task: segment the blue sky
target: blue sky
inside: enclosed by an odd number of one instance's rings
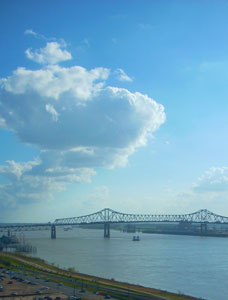
[[[128,213],[187,213],[206,208],[222,215],[228,215],[228,170],[227,157],[228,141],[227,137],[228,121],[228,41],[227,37],[228,23],[228,1],[100,1],[49,1],[0,1],[1,54],[0,59],[0,207],[2,212],[0,221],[51,221],[56,218],[75,216],[91,213],[106,207]]]

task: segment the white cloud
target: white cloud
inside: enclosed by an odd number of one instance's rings
[[[13,161],[7,161],[5,165],[0,165],[0,174],[7,178],[8,182],[0,186],[0,199],[4,199],[4,202],[9,204],[15,206],[17,202],[22,203],[34,202],[53,199],[53,195],[57,192],[64,190],[68,183],[90,182],[92,176],[96,174],[93,169],[85,168],[75,168],[59,167],[57,162],[56,167],[40,170],[40,169],[43,162],[38,160],[20,163]]]
[[[207,171],[200,177],[199,178],[196,183],[193,184],[193,190],[194,192],[203,193],[213,193],[228,192],[228,167],[212,167]]]
[[[82,42],[82,43],[88,47],[90,46],[89,40],[86,38],[84,38]]]
[[[8,178],[8,182],[0,187],[0,195],[7,198],[9,202],[31,200],[52,198],[54,193],[65,188],[68,183],[77,182],[89,182],[95,173],[94,169],[103,167],[108,168],[121,167],[126,165],[129,156],[139,147],[146,145],[147,141],[152,135],[165,121],[164,107],[146,95],[137,92],[133,93],[126,89],[115,87],[105,86],[105,81],[109,75],[109,70],[105,68],[95,68],[89,71],[80,66],[73,66],[65,68],[58,65],[49,65],[37,70],[31,70],[24,68],[19,68],[13,72],[11,76],[0,80],[1,99],[0,104],[0,126],[12,131],[23,143],[33,145],[41,150],[40,157],[34,162],[23,163],[9,162],[5,165],[0,166],[0,174]],[[49,58],[45,58],[46,52],[41,50],[29,53],[32,57],[40,61],[59,61],[61,54],[57,59],[56,52],[48,52]]]
[[[72,58],[71,53],[66,50],[61,49],[62,47],[59,43],[55,42],[48,42],[45,48],[42,48],[38,50],[32,51],[30,48],[25,51],[27,58],[38,63],[43,64],[56,64],[62,61],[71,60]]]
[[[53,106],[49,104],[45,104],[47,105],[45,107],[47,112],[51,114],[52,118],[54,121],[58,121],[58,117],[59,115]]]
[[[103,82],[108,76],[110,70],[103,68],[97,68],[87,71],[84,67],[76,66],[65,68],[56,65],[54,66],[48,66],[45,68],[34,71],[21,67],[14,71],[12,76],[4,79],[0,79],[0,83],[4,90],[10,93],[15,94],[27,95],[30,93],[35,93],[42,101],[42,97],[47,97],[57,99],[62,95],[67,93],[68,94],[66,98],[71,98],[71,101],[78,101],[86,100],[98,91],[103,86]]]
[[[227,62],[225,61],[207,61],[200,63],[199,67],[199,71],[202,72],[208,72],[212,71],[213,72],[217,71],[219,72],[223,69],[227,69]]]
[[[111,40],[113,44],[116,44],[117,43],[117,39],[116,38],[112,38]]]
[[[5,119],[0,117],[0,128],[6,128],[6,124]]]
[[[42,34],[36,32],[32,29],[26,29],[24,33],[26,35],[30,35],[37,39],[43,40],[47,42],[49,41],[49,42],[53,41],[59,43],[62,47],[66,47],[67,45],[67,44],[64,39],[60,38],[52,37],[47,37]]]
[[[2,80],[3,87],[0,116],[5,120],[5,126],[15,132],[22,142],[32,144],[42,149],[49,149],[70,150],[79,147],[92,147],[96,151],[112,148],[115,153],[125,152],[123,153],[134,152],[134,148],[146,144],[147,139],[165,120],[164,107],[147,96],[137,92],[133,93],[125,89],[114,87],[102,87],[103,82],[94,83],[95,80],[107,78],[108,71],[102,68],[95,69],[88,71],[81,67],[62,68],[58,66],[50,68],[33,71],[20,68],[14,72],[12,76]],[[47,96],[49,100],[48,107],[59,121],[54,124],[46,112],[46,100]]]
[[[31,29],[26,29],[28,30],[25,30],[24,34],[29,35],[31,35],[37,37],[38,35],[36,32]]]
[[[1,164],[0,167],[0,174],[2,174],[6,175],[7,178],[11,179],[20,180],[22,174],[32,169],[32,167],[39,163],[37,161],[22,163],[18,163],[14,161],[10,160],[12,161],[6,161],[6,165],[2,166]]]
[[[205,208],[222,215],[228,215],[224,212],[228,210],[228,167],[213,167],[206,171],[194,182],[190,188],[183,192],[178,194],[175,198],[175,203],[172,204],[177,206],[177,210],[181,207],[183,211],[187,211],[192,212]]]
[[[119,68],[113,73],[116,75],[116,79],[120,80],[118,81],[124,81],[131,82],[134,80],[126,74],[123,69]]]
[[[151,29],[154,27],[152,25],[147,23],[148,24],[142,23],[141,23],[137,26],[140,26],[138,27],[145,30],[147,29]]]

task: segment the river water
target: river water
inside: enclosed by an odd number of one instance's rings
[[[50,231],[28,232],[25,234],[26,238],[32,245],[37,247],[37,253],[32,255],[40,257],[49,262],[64,268],[74,267],[76,271],[89,274],[131,283],[139,284],[169,291],[177,292],[212,300],[228,300],[228,286],[227,282],[228,274],[228,238],[205,237],[172,235],[148,234],[140,234],[140,242],[133,242],[132,239],[133,234],[116,231],[111,231],[111,239],[104,239],[102,230],[74,228],[73,230],[65,231],[61,228],[57,228],[57,240],[50,239]]]

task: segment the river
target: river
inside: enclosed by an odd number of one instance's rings
[[[76,271],[84,273],[136,284],[152,287],[169,291],[177,292],[212,300],[228,300],[228,287],[227,283],[228,273],[228,238],[190,236],[176,235],[148,234],[140,234],[141,241],[137,242],[132,241],[133,234],[116,231],[111,231],[111,239],[104,239],[102,230],[74,228],[73,230],[65,231],[61,228],[57,228],[57,240],[50,239],[50,231],[25,232],[26,240],[37,247],[37,253],[32,255],[45,259],[48,262],[64,268],[74,267]]]

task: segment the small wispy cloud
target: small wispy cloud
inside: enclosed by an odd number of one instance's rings
[[[80,41],[75,49],[77,52],[83,52],[87,50],[90,46],[90,42],[88,38],[85,38]]]
[[[47,112],[51,114],[53,122],[54,121],[58,121],[58,117],[59,115],[58,113],[52,105],[48,104],[46,104],[45,108]]]
[[[88,47],[90,46],[89,40],[86,38],[84,38],[82,42],[82,43]]]
[[[198,178],[197,182],[193,184],[193,191],[196,192],[205,193],[209,193],[213,192],[214,193],[218,193],[226,191],[227,193],[228,189],[228,167],[212,167],[207,171],[200,177]]]
[[[144,29],[151,29],[152,27],[152,25],[150,24],[149,24],[142,23],[138,24],[139,28]]]
[[[60,43],[62,47],[66,47],[67,45],[67,44],[64,39],[60,38],[59,39],[54,37],[47,37],[44,35],[36,32],[32,29],[26,29],[24,32],[25,35],[30,35],[37,39],[39,39],[43,40],[47,42],[50,41],[48,42],[54,41]]]
[[[200,72],[215,71],[220,71],[222,69],[227,69],[227,62],[225,61],[204,61],[206,62],[202,62],[199,67]]]
[[[186,208],[189,207],[189,211],[197,210],[203,208],[207,208],[213,211],[217,211],[219,213],[223,214],[224,209],[228,210],[228,166],[222,167],[212,167],[206,171],[199,177],[195,181],[191,186],[183,192],[179,193],[176,197],[178,205]]]
[[[117,80],[122,81],[132,82],[134,80],[129,76],[127,75],[123,69],[119,68],[118,69],[114,71],[115,76]]]
[[[111,40],[113,44],[116,44],[117,43],[117,39],[116,38],[112,38]]]
[[[28,35],[32,35],[36,37],[37,37],[41,36],[39,35],[31,29],[26,29],[28,30],[25,30],[24,34]],[[42,35],[41,37],[43,37]]]

